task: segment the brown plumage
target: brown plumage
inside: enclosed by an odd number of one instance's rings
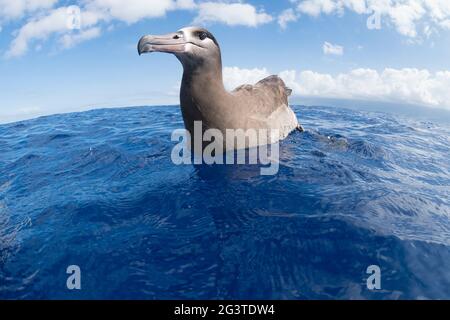
[[[225,90],[222,77],[222,71],[221,52],[216,39],[204,28],[188,27],[175,33],[163,36],[145,36],[141,38],[138,47],[139,53],[152,52],[156,51],[173,53],[182,63],[184,70],[180,94],[180,102],[185,126],[193,134],[194,121],[202,121],[203,131],[210,129],[219,129],[226,138],[227,129],[253,129],[258,130],[263,129],[268,131],[269,140],[265,143],[273,143],[285,138],[292,131],[301,128],[294,113],[288,103],[288,98],[291,92],[282,79],[274,75],[263,79],[254,85],[245,84],[230,92]],[[249,139],[245,147],[252,147],[262,144],[260,140]],[[279,134],[274,134],[277,130]]]
[[[238,87],[230,93],[243,101],[247,100],[251,100],[252,104],[248,104],[249,111],[257,113],[262,116],[269,116],[278,108],[288,105],[288,97],[290,96],[292,89],[287,88],[283,80],[279,77],[275,75],[272,75],[261,80],[254,85],[245,84]]]

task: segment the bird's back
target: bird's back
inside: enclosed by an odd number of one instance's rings
[[[238,87],[230,93],[237,97],[244,103],[247,101],[249,102],[243,106],[250,112],[257,112],[258,115],[263,116],[270,116],[275,111],[280,108],[288,106],[288,97],[291,93],[291,89],[287,88],[283,80],[279,77],[275,75],[272,75],[261,80],[254,85],[246,84]]]
[[[246,125],[244,127],[257,129],[261,128],[270,129],[278,129],[280,133],[280,138],[282,139],[299,126],[297,118],[295,114],[289,106],[288,102],[288,98],[291,93],[291,89],[287,88],[283,80],[276,75],[272,75],[263,79],[254,85],[242,85],[231,92],[238,102],[241,114],[245,119]]]

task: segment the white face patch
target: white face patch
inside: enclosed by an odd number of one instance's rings
[[[186,43],[185,48],[185,52],[191,52],[191,54],[194,50],[194,48],[195,46],[191,43]]]
[[[197,65],[202,61],[211,60],[220,60],[220,50],[211,35],[208,31],[202,28],[196,27],[188,27],[180,29],[177,33],[180,34],[185,42],[184,49],[182,53],[177,54],[177,56],[183,63],[187,63]],[[214,57],[219,57],[217,59]]]
[[[211,48],[215,46],[214,42],[211,38],[207,37],[203,39],[203,40],[199,38],[199,32],[200,32],[205,29],[195,27],[187,27],[179,30],[178,32],[182,32],[184,36],[186,42],[190,42],[200,47],[201,48]]]
[[[207,38],[201,42],[205,44],[204,46],[206,47],[210,47],[215,44],[213,42],[210,38]]]

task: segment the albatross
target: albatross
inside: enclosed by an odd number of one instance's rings
[[[270,76],[263,79],[254,85],[242,85],[230,92],[225,89],[222,74],[221,50],[216,39],[208,30],[198,27],[186,27],[176,32],[164,35],[146,35],[141,38],[138,44],[138,54],[157,52],[171,53],[176,56],[183,66],[183,74],[180,92],[180,104],[185,127],[193,135],[196,121],[201,122],[202,132],[211,129],[219,130],[227,140],[227,130],[231,129],[240,132],[245,132],[250,129],[269,132],[265,140],[249,135],[244,148],[255,147],[264,144],[275,143],[285,138],[296,129],[303,131],[293,110],[289,107],[288,98],[291,92],[282,79],[275,75]],[[224,141],[224,148],[227,148]]]

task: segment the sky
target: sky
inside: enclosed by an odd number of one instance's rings
[[[243,0],[218,1],[208,0],[82,0],[78,1],[56,0],[0,0],[0,122],[10,122],[50,114],[85,110],[106,107],[177,104],[182,68],[176,57],[165,54],[138,55],[136,47],[141,36],[148,34],[165,34],[191,25],[204,26],[215,36],[221,45],[225,85],[229,90],[243,83],[253,83],[271,74],[278,74],[294,92],[291,101],[315,103],[325,99],[387,103],[393,108],[397,105],[423,106],[432,110],[450,110],[450,0],[279,0],[275,1]]]

